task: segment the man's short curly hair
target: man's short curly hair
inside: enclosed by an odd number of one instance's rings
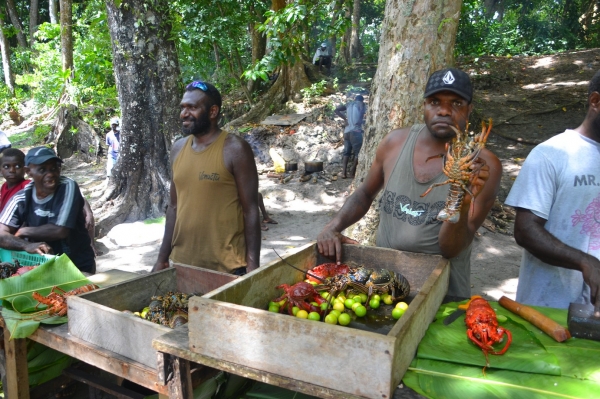
[[[600,94],[600,70],[595,73],[589,84],[588,91],[588,97],[594,92],[599,92]]]

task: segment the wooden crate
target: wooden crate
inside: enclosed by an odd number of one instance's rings
[[[410,305],[403,317],[398,320],[387,335],[296,318],[263,310],[269,301],[281,293],[274,288],[281,283],[293,284],[303,279],[303,273],[295,270],[280,261],[275,261],[202,297],[193,297],[189,306],[189,349],[207,358],[223,361],[231,371],[231,363],[238,365],[233,372],[250,378],[261,379],[261,372],[269,376],[270,383],[324,398],[390,398],[413,358],[417,347],[447,292],[449,273],[449,261],[439,256],[418,254],[373,247],[344,245],[344,262],[350,265],[365,265],[399,271],[407,278],[411,286]],[[313,243],[285,256],[287,261],[304,270],[330,260],[321,258]]]
[[[121,311],[125,310],[138,311],[149,305],[151,296],[171,291],[176,291],[188,293],[206,293],[236,278],[232,275],[184,265],[174,264],[174,267],[155,273],[144,275],[128,281],[84,294],[80,296],[68,298],[68,322],[69,334],[153,368],[157,367],[157,353],[152,347],[152,339],[172,330],[168,327],[162,326]]]

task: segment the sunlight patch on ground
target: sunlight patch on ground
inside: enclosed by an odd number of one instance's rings
[[[530,67],[536,69],[539,68],[543,68],[548,67],[552,64],[554,63],[554,59],[553,55],[548,57],[543,57],[537,60],[535,64]]]
[[[548,82],[531,84],[523,86],[522,85],[522,89],[531,90],[536,90],[552,88],[561,87],[585,86],[589,85],[589,81],[568,81],[566,82],[558,82],[550,83]]]
[[[513,279],[508,279],[501,282],[499,286],[489,290],[485,291],[487,295],[497,300],[501,298],[499,297],[506,296],[509,298],[514,300],[516,297],[516,293],[518,278],[511,278]]]
[[[502,254],[502,251],[498,250],[498,249],[493,247],[490,247],[485,249],[485,251],[489,253],[494,255],[498,255]]]

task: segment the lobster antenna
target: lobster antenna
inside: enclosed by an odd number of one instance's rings
[[[277,256],[288,265],[297,270],[307,274],[308,275],[324,283],[326,283],[326,280],[317,276],[313,274],[308,271],[305,271],[293,265],[286,260],[280,256],[274,248],[272,248],[272,249]]]

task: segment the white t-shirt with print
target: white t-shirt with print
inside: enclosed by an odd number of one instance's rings
[[[536,215],[547,220],[544,228],[564,243],[600,259],[600,143],[585,137],[573,130],[568,130],[536,146],[528,156],[505,202],[507,205],[531,210]],[[590,289],[584,282],[581,271],[554,266],[543,262],[524,249],[519,276],[516,301],[528,304],[558,308],[568,308],[569,303],[590,303]]]

